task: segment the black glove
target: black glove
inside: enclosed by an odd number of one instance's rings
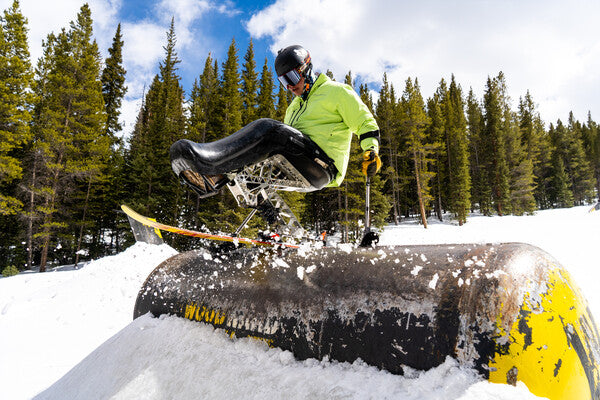
[[[382,163],[376,151],[371,149],[364,152],[363,154],[362,173],[367,176],[372,177],[381,169]]]

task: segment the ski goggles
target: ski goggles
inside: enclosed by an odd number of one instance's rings
[[[299,81],[300,81],[302,76],[301,75],[296,69],[293,69],[288,72],[278,77],[279,80],[284,87],[297,85]]]

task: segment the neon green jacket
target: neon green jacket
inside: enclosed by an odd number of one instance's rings
[[[306,101],[297,96],[287,108],[284,123],[292,126],[311,138],[327,155],[333,159],[338,172],[336,178],[327,186],[339,186],[342,182],[346,173],[350,152],[350,147],[353,133],[359,136],[368,132],[377,131],[379,128],[372,114],[354,90],[348,85],[332,81],[324,74],[320,74],[313,85]],[[369,137],[362,140],[360,144],[363,151],[372,148],[378,151],[379,144],[377,138]]]

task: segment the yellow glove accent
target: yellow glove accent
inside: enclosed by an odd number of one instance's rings
[[[375,150],[368,150],[363,153],[362,173],[370,177],[375,175],[381,168],[382,164],[381,160]]]

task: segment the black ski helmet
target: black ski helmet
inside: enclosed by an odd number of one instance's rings
[[[294,69],[301,73],[303,75],[312,68],[311,58],[309,53],[306,49],[299,45],[292,45],[278,51],[275,61],[275,68],[277,76],[281,76]]]

